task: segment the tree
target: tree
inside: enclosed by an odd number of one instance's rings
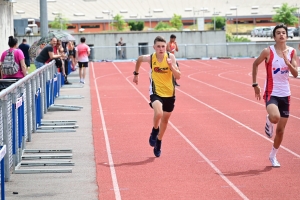
[[[126,23],[121,15],[117,14],[114,18],[113,17],[114,21],[112,24],[113,28],[114,26],[116,30],[119,31],[123,31],[124,29],[124,25],[125,27]]]
[[[178,15],[174,14],[170,21],[171,27],[178,29],[176,30],[181,30],[183,26],[182,19],[180,15]]]
[[[133,21],[129,21],[131,22],[128,22],[129,27],[131,31],[142,31],[144,28],[144,22],[142,21],[137,21],[139,22]]]
[[[226,22],[226,18],[219,16],[216,17],[212,19],[212,23],[214,24],[214,19],[215,21],[216,29],[221,29],[225,26]]]
[[[49,24],[51,28],[56,29],[66,30],[67,28],[67,26],[69,23],[68,19],[64,18],[60,12],[55,18],[54,21],[50,22]]]
[[[296,13],[298,8],[293,6],[288,6],[288,4],[287,3],[283,3],[281,7],[276,9],[276,13],[277,14],[273,15],[272,19],[274,22],[283,23],[286,25],[295,25],[293,24],[298,23],[298,18],[293,14]]]

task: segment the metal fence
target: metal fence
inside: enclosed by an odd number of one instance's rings
[[[263,49],[269,46],[274,44],[274,42],[247,42],[245,43],[229,43],[207,44],[178,44],[179,51],[176,53],[176,57],[185,59],[202,58],[212,58],[219,57],[217,58],[228,57],[255,57],[259,55]],[[140,45],[138,46],[122,46],[122,50],[120,55],[116,46],[95,46],[91,48],[91,55],[90,60],[94,61],[115,60],[131,59],[133,60],[137,59],[139,55],[152,54],[150,53],[154,52],[153,45]],[[286,44],[296,49],[298,49],[299,42],[291,41]]]
[[[0,80],[0,89],[3,89],[0,93],[0,146],[6,146],[6,154],[4,157],[4,178],[1,173],[1,180],[10,181],[10,173],[15,171],[16,168],[22,159],[23,151],[25,149],[26,141],[31,142],[31,133],[35,132],[40,125],[44,114],[46,113],[49,106],[54,103],[54,98],[58,96],[62,83],[61,74],[57,72],[55,61],[53,61],[36,70],[32,73],[21,79],[4,79]],[[1,182],[1,186],[3,186],[4,182]],[[1,170],[3,169],[1,165]]]

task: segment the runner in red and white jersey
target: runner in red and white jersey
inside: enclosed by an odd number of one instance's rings
[[[265,64],[266,66],[267,78],[265,82],[264,93],[264,99],[268,99],[272,96],[282,97],[286,97],[291,95],[289,83],[289,69],[284,60],[284,59],[277,55],[276,50],[274,45],[273,45],[269,47],[270,55],[269,61]],[[293,57],[295,53],[295,50],[291,47],[287,47],[286,51],[285,52],[286,55],[288,60],[292,60]]]
[[[281,144],[283,138],[284,130],[288,120],[289,115],[290,99],[291,92],[288,79],[289,77],[289,71],[294,77],[298,76],[296,51],[294,48],[286,46],[286,41],[288,37],[287,27],[281,23],[273,29],[273,34],[276,44],[263,50],[258,58],[254,61],[252,75],[254,91],[255,91],[255,96],[259,101],[261,98],[261,89],[256,81],[258,68],[259,64],[265,61],[267,76],[265,86],[264,99],[266,103],[266,109],[268,114],[266,118],[265,132],[267,136],[271,138],[273,134],[273,124],[277,124],[275,137],[272,149],[269,158],[273,167],[281,167],[276,157],[277,151]]]

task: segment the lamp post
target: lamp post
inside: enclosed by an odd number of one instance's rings
[[[151,23],[151,19],[152,15],[151,17],[151,11],[149,7],[149,18],[150,26],[150,30],[152,28]]]
[[[59,14],[60,28],[61,32],[62,30],[62,18],[61,14]]]
[[[237,6],[235,7],[231,7],[230,10],[235,10],[236,12],[236,35],[238,35],[238,25],[237,12]]]
[[[108,31],[110,31],[110,11],[107,12],[108,18]]]
[[[195,13],[199,14],[200,11],[203,11],[201,10],[195,10],[194,6],[193,8],[193,12],[194,16],[193,15],[194,19],[194,23],[193,21],[194,27],[196,25],[195,18]]]
[[[112,26],[114,21],[113,15],[113,11],[111,11],[111,16],[112,18],[111,21]],[[113,27],[110,28],[113,30]]]
[[[215,7],[214,10],[214,14],[213,12],[214,18],[214,32],[216,28],[215,15]]]

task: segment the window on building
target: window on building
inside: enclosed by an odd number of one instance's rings
[[[89,29],[90,28],[100,28],[100,25],[81,25],[81,28]]]
[[[72,25],[70,25],[66,28],[69,29],[76,29],[76,26]]]
[[[256,20],[256,23],[275,23],[270,20]]]
[[[189,26],[193,25],[193,22],[183,22],[183,26]]]

